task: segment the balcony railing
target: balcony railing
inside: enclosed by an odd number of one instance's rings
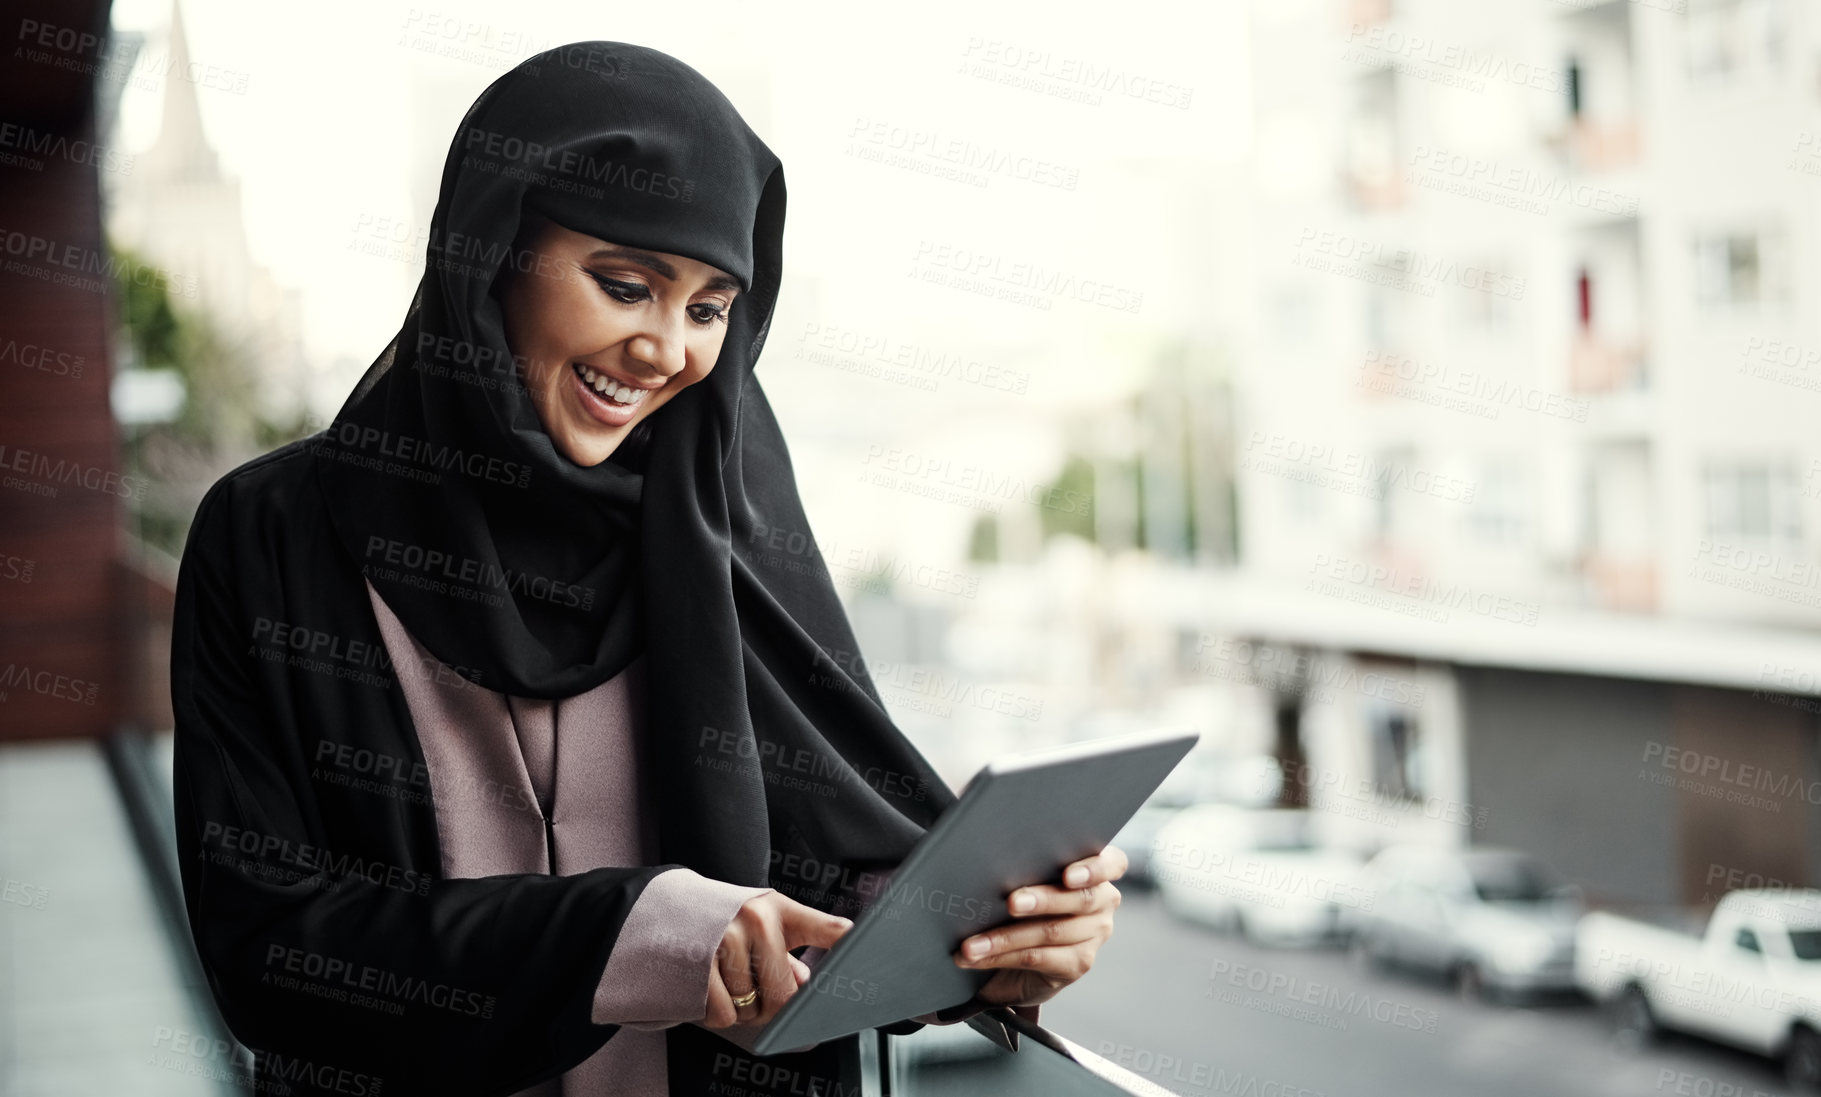
[[[1588,553],[1583,559],[1581,569],[1588,597],[1598,608],[1617,611],[1646,613],[1656,611],[1659,603],[1659,577],[1654,561],[1607,555],[1596,551]]]
[[[1639,391],[1645,388],[1647,380],[1645,350],[1641,342],[1606,340],[1582,331],[1576,336],[1570,351],[1569,376],[1571,391],[1577,394],[1600,394]]]
[[[1562,159],[1576,171],[1594,173],[1616,170],[1636,164],[1640,157],[1639,127],[1634,120],[1598,121],[1583,117],[1574,119],[1550,139],[1550,143]]]
[[[861,1097],[1111,1097],[1136,1094],[1145,1097],[1177,1097],[1173,1091],[1005,1009],[994,1009],[975,1016],[964,1025],[927,1027],[909,1036],[863,1034],[863,1073],[866,1080]],[[1142,1057],[1154,1065],[1175,1063],[1170,1057],[1147,1054]],[[1194,1079],[1205,1086],[1213,1080]]]

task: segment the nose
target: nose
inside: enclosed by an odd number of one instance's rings
[[[681,310],[650,310],[656,314],[642,330],[628,341],[627,348],[630,357],[646,366],[666,380],[682,371],[686,365],[686,348]]]

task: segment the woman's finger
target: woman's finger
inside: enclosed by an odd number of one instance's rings
[[[1004,962],[1007,956],[1025,949],[1070,946],[1098,940],[1108,936],[1109,924],[1105,918],[1090,916],[1064,916],[1025,920],[969,937],[962,942],[956,953],[957,963],[964,967],[991,967],[1014,966]]]
[[[834,915],[787,899],[778,908],[778,916],[789,947],[793,948],[803,945],[831,948],[854,924],[852,920],[842,916]]]
[[[1083,913],[1117,907],[1123,899],[1116,886],[1108,881],[1087,888],[1065,889],[1043,884],[1026,886],[1015,890],[1007,898],[1007,910],[1017,917]]]
[[[1031,973],[1064,983],[1075,981],[1088,972],[1098,947],[1092,940],[1065,944],[1029,946],[991,955],[983,961],[968,961],[961,966],[978,969],[1008,969]]]
[[[1096,884],[1117,879],[1123,876],[1129,866],[1129,861],[1125,853],[1116,846],[1108,845],[1098,854],[1072,863],[1065,868],[1063,875],[1063,883],[1066,887],[1075,888],[1090,887]]]
[[[738,1022],[737,1009],[732,1005],[731,994],[726,988],[718,963],[710,966],[709,989],[707,1007],[704,1022],[707,1028],[723,1028],[732,1026]]]
[[[719,953],[719,972],[739,1022],[748,1021],[757,1016],[760,1007],[758,1001],[742,1006],[732,1001],[749,993],[754,987],[750,947],[743,933],[729,932],[724,937]]]
[[[782,1007],[796,990],[797,982],[790,963],[793,958],[789,954],[783,929],[777,919],[765,919],[759,935],[753,943],[752,959],[756,980],[755,985],[761,989],[761,997],[755,1005],[758,1010],[755,1023],[767,1023]]]

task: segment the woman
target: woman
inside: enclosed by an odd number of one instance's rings
[[[191,928],[217,1003],[235,1036],[261,1052],[260,1077],[299,1092],[537,1094],[771,1092],[857,1093],[857,1036],[751,1062],[750,1041],[809,973],[790,950],[831,946],[953,794],[885,714],[825,569],[760,563],[774,531],[808,532],[784,441],[753,371],[778,294],[785,195],[781,165],[713,86],[673,57],[627,44],[594,41],[547,50],[494,82],[468,112],[447,155],[422,284],[402,327],[326,432],[249,462],[217,482],[200,505],[182,563],[173,638],[177,827]],[[1113,847],[1007,899],[1014,921],[982,937],[989,951],[954,962],[994,972],[972,1003],[890,1028],[903,1033],[998,1004],[1030,1009],[1085,972],[1110,929],[1126,858]]]

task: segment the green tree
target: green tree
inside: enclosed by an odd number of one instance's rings
[[[133,504],[141,538],[172,555],[180,553],[195,506],[203,490],[224,471],[256,454],[308,433],[314,428],[306,414],[287,422],[273,422],[259,410],[257,377],[247,349],[227,336],[206,312],[175,302],[160,280],[135,281],[130,272],[152,266],[130,248],[112,247],[120,259],[117,298],[122,335],[141,369],[173,371],[182,383],[185,398],[180,412],[169,422],[125,428],[122,442],[126,471],[149,482],[145,498]]]

